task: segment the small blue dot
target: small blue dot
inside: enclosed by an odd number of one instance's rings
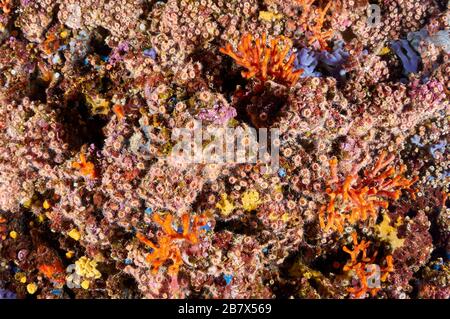
[[[280,168],[278,171],[278,175],[283,178],[284,177],[286,176],[286,170],[284,168]]]
[[[233,278],[234,277],[230,274],[224,274],[223,277],[226,282],[226,283],[228,286],[231,282]]]
[[[205,225],[200,227],[200,229],[207,231],[211,230],[211,227],[209,223],[205,224]]]
[[[60,289],[53,289],[51,292],[52,294],[57,295],[62,295],[62,290]]]
[[[132,259],[128,258],[125,259],[125,264],[129,265],[132,264]]]
[[[147,215],[151,215],[153,213],[153,209],[151,208],[147,208],[146,207],[145,212]]]

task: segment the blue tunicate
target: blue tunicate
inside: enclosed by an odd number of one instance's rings
[[[435,157],[436,159],[435,152],[438,151],[444,152],[446,147],[447,143],[444,139],[437,144],[431,146],[430,148],[430,152],[434,159]]]
[[[420,143],[421,138],[419,137],[421,136],[415,135],[412,137],[410,138],[412,139],[410,139],[412,143],[420,147],[423,147],[423,145],[424,144]]]
[[[153,209],[149,207],[145,209],[145,213],[148,215],[151,215],[153,213]]]
[[[322,51],[319,55],[319,59],[332,76],[339,78],[344,77],[347,73],[343,66],[350,56],[350,55],[343,47],[343,43],[339,41],[335,46],[332,52]]]
[[[426,28],[422,28],[421,30],[408,33],[407,38],[415,50],[418,51],[420,46],[421,41],[427,44],[431,43],[442,48],[448,55],[450,52],[450,30],[441,30],[437,32],[430,35]]]
[[[445,179],[450,177],[450,171],[444,171],[441,175],[440,179],[444,180]]]
[[[17,297],[17,296],[14,292],[4,289],[0,289],[0,300],[3,299],[16,299]]]
[[[299,70],[297,69],[302,69],[303,71],[301,77],[317,77],[321,75],[321,73],[319,72],[315,72],[318,62],[318,58],[316,54],[311,50],[307,48],[302,48],[297,54],[296,58],[294,62],[294,69]]]
[[[402,63],[404,70],[405,75],[412,73],[417,73],[419,68],[420,58],[416,51],[412,48],[410,44],[407,40],[402,39],[400,40],[391,42],[391,46],[394,51],[400,59]]]
[[[152,58],[154,61],[156,58],[156,54],[157,56],[156,50],[152,48],[148,49],[145,49],[143,53],[144,55],[144,56]]]
[[[278,175],[282,178],[286,176],[286,170],[284,168],[280,168],[278,171]]]

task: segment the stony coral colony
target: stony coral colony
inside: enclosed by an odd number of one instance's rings
[[[441,298],[450,298],[449,169],[450,10],[445,0],[322,1],[318,0],[166,0],[110,0],[2,0],[0,6],[0,298]],[[175,146],[171,136],[176,127],[193,127],[201,119],[204,127],[279,128],[280,168],[272,171],[265,163],[189,163],[171,166],[164,160]],[[375,4],[379,9],[379,21],[366,8]]]

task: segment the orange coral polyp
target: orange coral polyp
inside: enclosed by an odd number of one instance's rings
[[[279,83],[291,86],[295,84],[304,70],[294,70],[293,67],[295,59],[294,53],[285,61],[292,47],[292,41],[282,36],[280,36],[270,41],[269,46],[267,46],[267,36],[264,32],[261,37],[255,40],[251,34],[245,34],[241,40],[237,47],[236,53],[229,43],[223,48],[218,49],[220,52],[229,56],[234,59],[237,64],[247,69],[241,73],[244,78],[249,79],[255,77],[264,82],[268,80],[272,80]],[[283,43],[283,49],[281,43]]]

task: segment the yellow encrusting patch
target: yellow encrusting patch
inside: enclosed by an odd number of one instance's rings
[[[233,203],[229,200],[228,199],[228,195],[226,194],[222,194],[221,196],[221,200],[217,203],[216,204],[216,209],[217,207],[220,211],[222,215],[227,216],[233,211],[235,207]]]
[[[397,230],[398,229],[390,225],[391,220],[387,213],[383,213],[383,220],[380,224],[375,226],[375,229],[377,233],[381,240],[383,240],[387,242],[391,245],[393,251],[394,251],[398,248],[402,247],[404,244],[405,239],[402,239],[398,238]]]
[[[260,197],[259,193],[255,190],[249,190],[245,192],[244,192],[242,196],[242,207],[243,207],[245,211],[251,211],[256,210],[259,205],[260,203],[261,205]]]

